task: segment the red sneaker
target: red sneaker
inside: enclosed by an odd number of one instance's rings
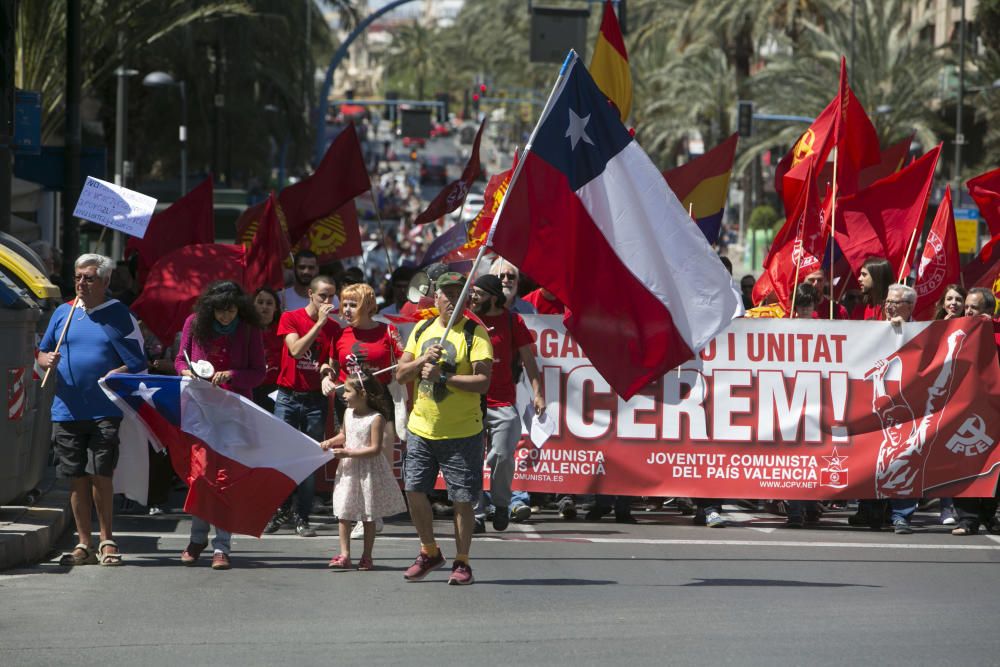
[[[228,555],[220,551],[215,553],[213,557],[211,566],[213,570],[229,570],[231,567],[230,559]]]
[[[339,570],[348,570],[352,568],[352,565],[349,558],[345,555],[341,554],[332,558],[328,565],[328,569]]]
[[[452,567],[452,573],[448,580],[448,585],[468,585],[474,583],[474,579],[471,568],[467,563],[460,561],[455,561]]]
[[[404,578],[408,581],[417,581],[422,579],[429,573],[444,566],[446,561],[439,549],[437,556],[433,558],[422,552],[418,556],[412,565],[408,568],[404,574]]]
[[[190,566],[195,564],[203,550],[207,547],[207,544],[198,544],[191,541],[182,553],[180,558],[182,563],[186,566]]]

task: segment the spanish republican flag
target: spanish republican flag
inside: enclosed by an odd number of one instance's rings
[[[615,105],[623,122],[630,116],[632,105],[632,81],[628,61],[628,57],[618,21],[610,0],[605,0],[602,22],[589,70],[593,79],[600,89]]]
[[[719,145],[704,154],[677,168],[663,172],[663,176],[686,210],[690,210],[693,218],[710,244],[716,243],[719,239],[728,192],[729,181],[738,141],[738,134],[734,134]]]

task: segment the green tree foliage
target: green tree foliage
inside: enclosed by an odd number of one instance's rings
[[[325,61],[333,49],[333,37],[316,4],[281,0],[97,0],[81,3],[81,57],[86,143],[106,146],[113,155],[116,84],[115,70],[123,63],[140,74],[128,80],[128,158],[135,162],[135,181],[177,177],[179,158],[177,128],[180,117],[178,90],[143,88],[142,76],[158,69],[186,82],[187,96],[189,170],[192,175],[210,172],[240,186],[252,178],[264,181],[282,143],[286,143],[289,166],[306,168],[312,150],[311,110],[315,102],[314,64]],[[43,92],[43,143],[59,143],[64,125],[66,11],[63,1],[39,0],[19,4],[17,86]]]

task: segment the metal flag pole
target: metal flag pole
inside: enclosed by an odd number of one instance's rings
[[[505,208],[507,197],[513,189],[520,174],[527,160],[528,154],[532,149],[535,137],[541,125],[547,118],[555,100],[565,84],[568,72],[578,58],[576,51],[571,49],[564,62],[534,129],[515,168],[508,186],[500,203],[494,218],[487,241],[481,246],[469,273],[470,277],[475,274],[493,236],[493,232],[497,226]],[[459,298],[459,302],[455,306],[443,335],[438,342],[439,345],[454,325],[464,308],[465,301],[471,288],[471,280],[466,280]]]
[[[387,269],[390,274],[393,272],[394,268],[389,254],[386,240],[386,236],[377,201],[374,196],[374,186],[369,173],[369,179],[370,187],[369,192],[380,233],[382,240],[382,244],[386,255],[387,263]]]

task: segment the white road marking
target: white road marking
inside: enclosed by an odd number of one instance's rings
[[[541,539],[542,537],[531,524],[525,523],[511,523],[509,527],[521,532],[527,539]]]
[[[752,525],[743,525],[749,524],[761,518],[760,516],[734,511],[727,511],[723,515],[728,521],[740,523],[740,527],[744,527],[753,530],[767,534],[771,533],[775,531],[775,527],[760,527]]]
[[[782,540],[751,540],[643,538],[621,538],[578,536],[569,535],[557,538],[548,537],[528,524],[513,524],[521,534],[503,537],[494,532],[475,539],[502,542],[530,541],[535,542],[561,542],[605,544],[681,546],[720,546],[777,548],[784,547],[813,549],[824,548],[860,549],[937,550],[976,551],[1000,551],[1000,537],[986,535],[994,544],[970,544],[964,541],[951,544],[930,544],[899,541],[890,543],[844,542],[823,541],[817,542]],[[268,535],[258,538],[262,541],[293,540],[304,544],[334,542],[338,539],[336,535],[321,535],[314,538],[301,538],[295,535]],[[162,540],[188,540],[187,534],[167,533],[129,532],[116,533],[116,537],[126,538],[131,537],[154,538]],[[418,537],[383,535],[379,535],[378,540],[416,542]],[[245,545],[258,539],[248,536],[234,536]],[[450,539],[450,535],[442,538]]]

